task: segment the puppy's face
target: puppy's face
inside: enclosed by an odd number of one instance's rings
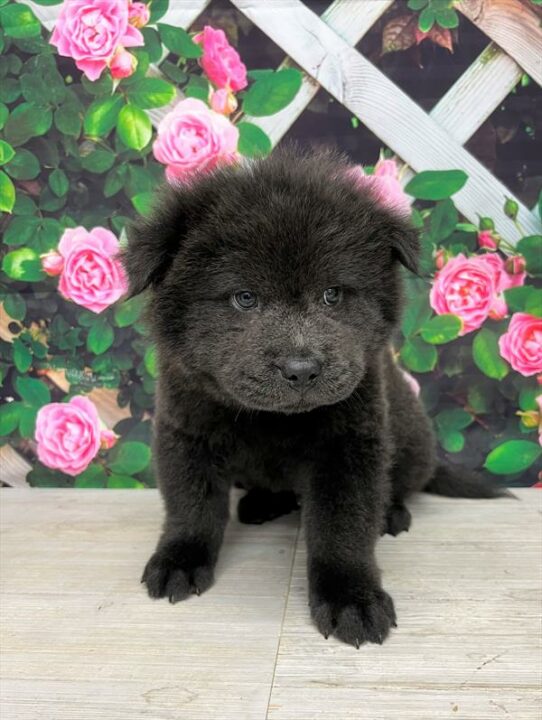
[[[407,228],[359,196],[344,180],[344,170],[335,164],[325,170],[304,157],[305,169],[283,158],[263,161],[250,168],[225,171],[184,192],[180,203],[194,203],[182,209],[183,227],[179,227],[180,218],[172,222],[179,193],[168,200],[168,211],[160,214],[169,227],[170,245],[167,268],[153,285],[152,320],[160,352],[198,380],[204,389],[219,400],[251,409],[289,413],[301,412],[346,399],[358,385],[376,352],[386,343],[397,320],[400,300],[396,257]],[[163,238],[156,226],[161,218],[154,218],[134,234],[141,241],[146,233]],[[130,254],[138,250],[132,241],[127,264],[131,278],[136,270],[130,266]]]

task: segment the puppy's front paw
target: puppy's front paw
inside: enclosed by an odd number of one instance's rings
[[[389,633],[391,627],[396,627],[396,616],[392,599],[386,592],[378,588],[361,591],[356,599],[343,602],[338,600],[328,601],[322,598],[313,596],[310,603],[312,617],[319,631],[326,637],[333,635],[340,640],[357,648],[365,642],[382,643]]]
[[[167,597],[172,604],[184,599],[193,594],[199,595],[206,590],[213,584],[214,576],[214,565],[210,561],[210,553],[204,543],[192,541],[176,540],[165,544],[152,555],[145,568],[141,581],[146,584],[149,596],[153,598]]]
[[[386,524],[384,532],[395,537],[399,534],[404,531],[408,532],[412,519],[411,514],[404,504],[392,504],[388,510],[386,518]]]

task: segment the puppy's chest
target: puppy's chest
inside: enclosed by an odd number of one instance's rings
[[[231,469],[235,479],[242,483],[245,487],[266,487],[277,490],[288,489],[300,489],[306,478],[312,471],[310,436],[294,427],[287,420],[281,424],[251,422],[238,425],[234,430],[234,449],[231,459]]]

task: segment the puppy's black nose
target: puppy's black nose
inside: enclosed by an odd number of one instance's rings
[[[321,364],[315,357],[288,357],[279,366],[280,371],[284,379],[288,380],[295,388],[301,388],[306,386],[317,378],[321,372]]]

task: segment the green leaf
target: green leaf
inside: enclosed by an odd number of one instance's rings
[[[121,190],[124,186],[126,181],[127,166],[123,164],[114,166],[108,173],[105,179],[103,190],[105,197],[111,197]]]
[[[439,441],[444,450],[451,453],[457,453],[463,450],[465,443],[465,436],[459,431],[451,430],[446,432],[442,431],[438,431],[437,433]]]
[[[29,180],[34,179],[39,175],[40,169],[40,164],[38,159],[33,153],[28,150],[23,148],[18,148],[14,157],[10,162],[6,164],[5,169],[11,177],[17,180]]]
[[[37,379],[30,377],[17,377],[15,381],[15,387],[18,393],[25,403],[33,407],[41,407],[51,402],[51,397],[49,389],[45,383]]]
[[[458,316],[451,314],[443,314],[434,317],[421,328],[421,335],[424,340],[431,344],[443,344],[451,341],[457,338],[462,328],[462,321]]]
[[[152,77],[146,77],[128,87],[127,93],[129,100],[141,108],[155,108],[163,106],[173,101],[176,95],[175,87],[170,83],[160,78]]]
[[[10,144],[0,139],[0,165],[3,165],[7,163],[13,158],[15,154],[14,150]]]
[[[112,489],[141,489],[145,487],[143,483],[138,480],[127,475],[113,474],[108,477],[107,482],[107,488]]]
[[[4,126],[6,122],[9,115],[9,110],[7,106],[3,103],[0,103],[0,128],[1,130]]]
[[[140,472],[148,466],[151,458],[151,452],[149,446],[141,442],[131,441],[120,442],[116,445],[112,454],[112,458],[109,464],[109,468],[115,473],[130,475]]]
[[[80,134],[82,126],[82,121],[80,111],[78,105],[74,103],[66,102],[55,110],[54,118],[55,127],[62,133],[69,136],[78,137]]]
[[[146,26],[140,30],[144,38],[145,42],[144,48],[148,55],[150,63],[159,63],[163,53],[162,44],[158,33],[154,28]],[[164,72],[163,65],[159,68]]]
[[[408,8],[414,11],[418,11],[422,9],[429,4],[429,0],[408,0],[407,4]]]
[[[107,477],[104,468],[100,465],[92,464],[87,467],[88,468],[75,478],[74,487],[79,489],[102,488],[106,487]]]
[[[435,22],[435,12],[431,6],[427,6],[420,14],[418,20],[418,25],[419,29],[423,32],[427,32],[431,29]]]
[[[4,304],[5,311],[10,318],[17,320],[23,320],[26,313],[26,303],[23,297],[19,293],[13,292],[9,292],[5,299]]]
[[[435,419],[437,425],[443,432],[462,430],[469,426],[474,420],[473,415],[462,408],[452,408],[440,411]]]
[[[161,39],[165,46],[172,52],[184,58],[198,58],[202,56],[203,52],[201,47],[193,41],[189,34],[184,29],[166,24],[159,23],[157,27],[159,31]]]
[[[21,409],[19,425],[19,431],[22,437],[29,438],[33,438],[35,434],[35,429],[38,407],[33,407],[23,406]]]
[[[542,235],[534,235],[522,238],[517,245],[517,251],[525,258],[527,266],[527,271],[532,274],[542,274]]]
[[[15,188],[10,178],[2,171],[0,171],[0,211],[11,213],[14,205],[16,196],[15,192]]]
[[[209,97],[211,86],[205,76],[190,75],[189,81],[183,89],[185,96],[200,99],[208,105],[209,103]]]
[[[519,395],[518,402],[520,409],[524,411],[537,410],[538,408],[537,399],[542,393],[542,389],[536,384],[535,386],[522,388]]]
[[[468,176],[463,170],[449,170],[447,171],[424,171],[417,174],[405,187],[405,192],[411,195],[417,199],[438,201],[448,198],[462,188],[467,181]]]
[[[167,60],[160,65],[160,69],[167,77],[178,85],[182,84],[186,82],[188,77],[186,72],[184,70],[173,63]]]
[[[476,335],[473,342],[472,350],[474,363],[483,373],[489,377],[497,380],[501,380],[508,374],[509,370],[508,364],[504,361],[500,355],[498,343],[498,338],[495,332],[486,328],[482,328]]]
[[[52,114],[51,110],[43,106],[25,102],[18,105],[11,113],[6,123],[4,130],[5,139],[15,146],[21,145],[31,138],[43,135],[50,129],[52,122]]]
[[[144,364],[147,371],[152,378],[156,378],[158,374],[157,364],[156,359],[156,351],[154,346],[150,345],[147,349],[144,356]]]
[[[409,293],[410,296],[406,306],[402,321],[401,328],[404,336],[408,337],[416,333],[431,318],[432,312],[428,299],[427,292],[418,292],[414,293]]]
[[[107,97],[101,97],[92,102],[89,106],[85,114],[83,127],[86,135],[93,137],[101,137],[106,135],[115,127],[123,102],[123,98],[120,94]]]
[[[18,402],[4,402],[0,407],[0,436],[4,436],[8,435],[18,427],[22,403]]]
[[[248,122],[240,122],[237,126],[239,133],[238,151],[243,155],[249,157],[258,157],[267,155],[272,149],[272,144],[271,140],[267,134],[257,126]]]
[[[50,6],[52,6],[60,4],[64,1],[62,0],[33,0],[37,5]]]
[[[133,196],[131,199],[132,204],[138,213],[142,215],[146,215],[150,213],[153,203],[154,193],[150,192],[144,192]]]
[[[48,183],[51,189],[56,196],[61,197],[67,193],[69,189],[69,182],[67,177],[63,170],[57,168],[50,174],[49,178]]]
[[[91,327],[87,337],[87,349],[96,355],[102,354],[110,348],[114,340],[114,333],[113,329],[105,317],[99,316],[95,323]]]
[[[431,211],[430,220],[430,229],[431,239],[437,246],[455,230],[458,219],[458,213],[452,200],[446,199],[436,204],[435,208]]]
[[[294,98],[301,87],[302,75],[298,69],[288,68],[264,76],[257,80],[248,90],[243,100],[243,112],[256,117],[271,115],[285,108]]]
[[[420,338],[413,337],[406,340],[401,349],[400,356],[404,364],[409,370],[420,373],[428,372],[434,369],[437,363],[438,355],[434,346],[426,343]]]
[[[32,282],[38,281],[44,279],[45,275],[42,269],[39,255],[31,248],[26,247],[14,250],[6,254],[2,261],[2,269],[11,279]]]
[[[115,154],[108,150],[92,150],[89,154],[81,158],[81,162],[84,169],[90,172],[98,174],[104,173],[112,167],[115,161]]]
[[[114,317],[116,325],[121,328],[133,325],[139,318],[144,302],[140,296],[137,296],[124,301],[115,306]]]
[[[152,126],[149,118],[143,110],[132,104],[127,104],[122,109],[119,114],[117,125],[117,133],[124,144],[129,148],[137,150],[142,150],[150,141],[152,134]]]
[[[13,358],[16,369],[23,374],[29,371],[32,364],[32,354],[23,341],[18,337],[13,340]]]
[[[459,24],[459,18],[457,12],[452,8],[445,8],[437,10],[436,15],[436,20],[437,24],[443,28],[452,29],[457,28]]]
[[[513,474],[525,471],[539,458],[542,453],[542,447],[536,443],[524,440],[511,440],[503,443],[492,450],[487,457],[484,466],[491,472],[498,475],[502,475]]]
[[[14,3],[0,8],[0,23],[6,36],[13,38],[20,39],[34,37],[40,35],[41,31],[41,24],[32,11],[27,5]]]
[[[169,5],[169,0],[153,0],[149,4],[150,12],[150,23],[156,23],[167,12]]]
[[[537,291],[531,286],[522,286],[505,290],[504,293],[506,303],[510,311],[515,312],[526,312],[526,307],[530,294]]]

